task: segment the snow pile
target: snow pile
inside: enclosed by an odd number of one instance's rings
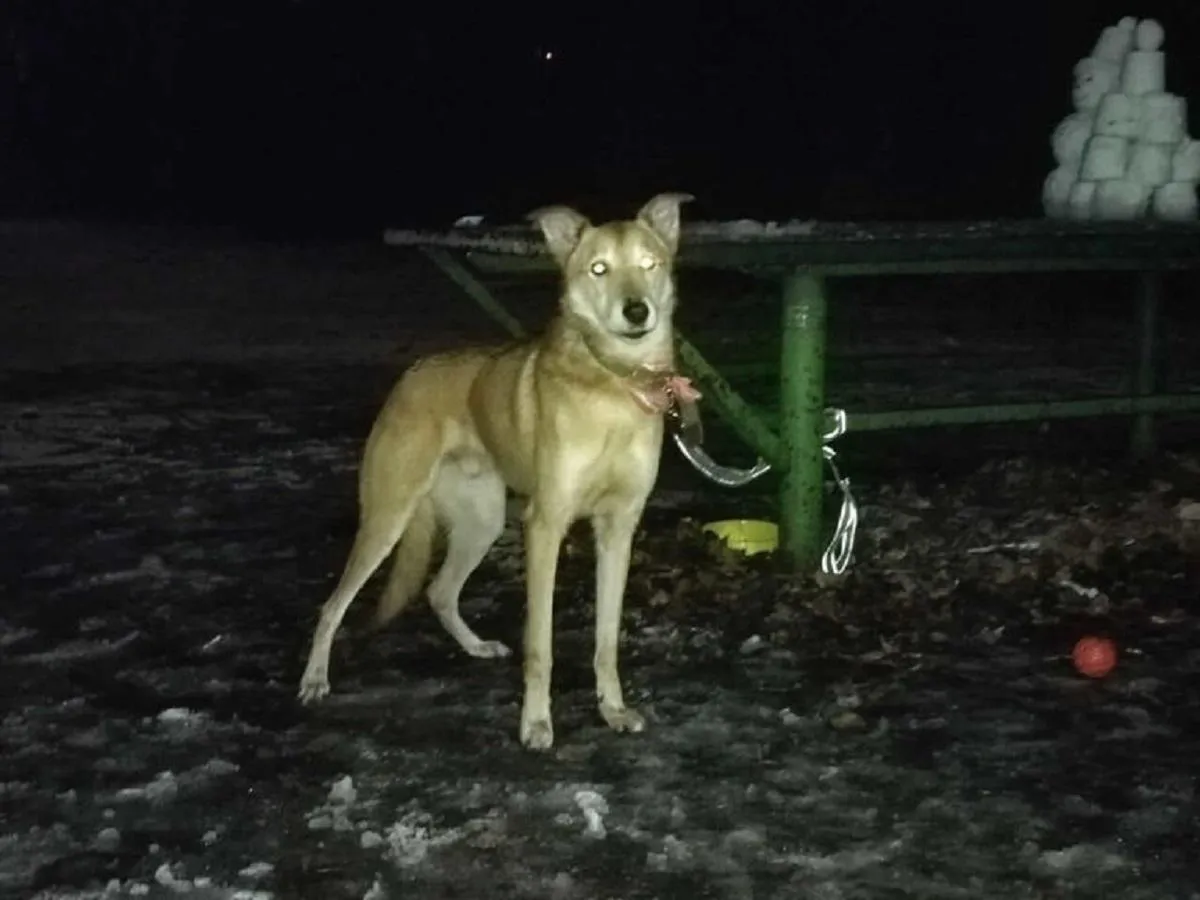
[[[1127,17],[1103,31],[1091,55],[1075,65],[1074,110],[1055,129],[1051,143],[1057,166],[1043,184],[1043,208],[1050,218],[1128,220],[1152,217],[1164,220],[1185,221],[1197,218],[1197,183],[1200,179],[1200,143],[1187,135],[1187,100],[1165,91],[1164,30],[1158,22]]]

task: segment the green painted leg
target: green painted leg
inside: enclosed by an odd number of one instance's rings
[[[810,272],[798,270],[786,278],[783,290],[781,399],[781,437],[787,464],[782,483],[781,504],[781,548],[798,571],[813,569],[820,558],[823,490],[823,444],[826,335],[826,301],[824,279]]]
[[[684,371],[697,380],[703,391],[703,405],[712,407],[751,448],[778,470],[786,469],[780,441],[762,414],[744,399],[700,353],[696,348],[677,332],[678,355]]]
[[[1160,356],[1159,327],[1160,305],[1162,289],[1161,274],[1157,272],[1143,272],[1138,277],[1136,302],[1137,356],[1132,394],[1137,397],[1152,396],[1160,387]],[[1135,459],[1143,460],[1152,456],[1156,449],[1155,421],[1152,413],[1137,413],[1133,420],[1131,440],[1132,453]]]
[[[421,247],[422,252],[445,274],[458,285],[489,315],[510,333],[514,338],[519,339],[526,337],[526,331],[521,324],[466,267],[444,249],[435,247]]]

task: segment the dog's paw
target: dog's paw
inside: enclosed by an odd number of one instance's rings
[[[530,721],[521,721],[520,738],[523,745],[529,750],[547,750],[552,748],[554,739],[552,722],[548,719],[539,719]]]
[[[491,641],[479,640],[472,644],[464,646],[464,650],[472,657],[480,659],[496,659],[508,657],[513,653],[504,643],[497,641]]]
[[[326,676],[311,676],[306,674],[302,680],[298,693],[298,697],[303,704],[308,705],[319,701],[330,693],[330,686]]]
[[[601,703],[599,709],[602,717],[608,726],[615,731],[636,733],[645,730],[645,718],[635,710],[627,707],[616,707],[609,704]]]

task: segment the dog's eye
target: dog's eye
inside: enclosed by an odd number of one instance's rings
[[[657,268],[660,262],[656,258],[647,256],[642,258],[640,261],[640,267],[644,270],[648,271]]]
[[[590,264],[590,273],[594,276],[601,277],[607,274],[609,269],[607,262],[600,260],[596,260]]]

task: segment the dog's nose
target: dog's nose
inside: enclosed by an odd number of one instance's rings
[[[644,299],[638,298],[627,298],[624,303],[622,312],[627,321],[636,326],[643,325],[649,317],[650,313],[650,309],[648,304]]]

